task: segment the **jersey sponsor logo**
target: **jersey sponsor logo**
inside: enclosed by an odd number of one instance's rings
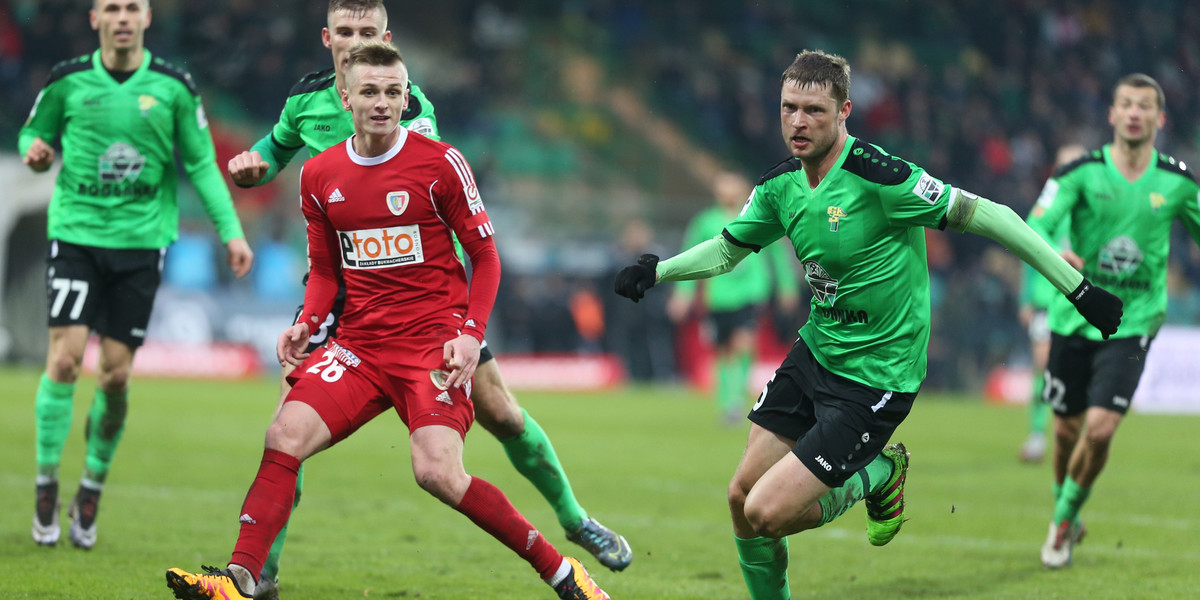
[[[140,154],[136,148],[128,144],[119,142],[110,145],[98,159],[98,165],[99,179],[101,183],[113,183],[134,182],[138,179],[147,159]]]
[[[386,205],[393,215],[399,216],[403,214],[409,204],[410,196],[408,192],[404,191],[393,191],[386,194]]]
[[[832,206],[827,207],[827,214],[829,218],[830,228],[830,232],[837,232],[838,230],[840,219],[849,216],[840,207]]]
[[[1127,236],[1119,236],[1112,239],[1100,249],[1098,265],[1101,271],[1115,275],[1122,276],[1130,274],[1138,268],[1144,259],[1144,255],[1135,240]]]
[[[148,196],[157,196],[159,189],[159,185],[153,185],[137,183],[124,185],[108,183],[102,184],[94,183],[88,184],[80,183],[77,188],[77,194],[97,197]]]
[[[864,324],[869,322],[869,314],[862,310],[828,308],[819,306],[816,311],[823,317],[841,323],[862,323]]]
[[[153,96],[148,94],[139,95],[138,102],[138,106],[142,116],[147,117],[152,109],[159,104],[158,100]]]
[[[1152,192],[1149,196],[1150,205],[1156,213],[1160,208],[1166,204],[1166,199],[1164,195],[1160,193],[1156,192]]]
[[[923,173],[918,180],[913,190],[914,193],[924,199],[930,204],[936,204],[941,197],[945,187],[943,183],[927,173]]]
[[[336,188],[330,195],[327,200],[327,204],[339,202],[344,202],[345,198],[341,192],[340,193],[340,188]]]
[[[429,137],[434,135],[434,129],[432,120],[426,116],[412,121],[405,127],[411,131]]]
[[[352,269],[375,269],[423,263],[424,259],[419,227],[415,225],[338,232],[344,267]]]
[[[805,279],[810,286],[817,302],[823,304],[827,302],[830,306],[834,305],[837,295],[838,281],[832,278],[824,268],[816,262],[810,260],[803,263],[805,271]]]

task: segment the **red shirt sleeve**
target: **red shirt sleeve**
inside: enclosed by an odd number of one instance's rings
[[[329,313],[335,300],[341,275],[340,247],[336,231],[328,219],[321,200],[319,183],[310,170],[301,170],[301,208],[307,224],[307,247],[309,263],[309,275],[306,287],[304,305],[297,321],[308,323],[310,334],[316,331]]]
[[[494,229],[485,210],[469,164],[457,149],[448,147],[444,156],[445,162],[442,175],[434,189],[438,210],[446,216],[446,220],[458,238],[472,266],[472,277],[469,288],[468,308],[460,328],[463,333],[471,335],[482,342],[488,320],[496,299],[501,273],[500,261],[493,240]]]

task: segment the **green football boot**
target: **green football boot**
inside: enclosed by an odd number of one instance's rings
[[[879,492],[868,494],[865,498],[867,517],[867,533],[869,542],[875,546],[884,546],[896,536],[905,520],[904,486],[909,465],[909,454],[902,443],[888,444],[881,452],[882,456],[892,461],[894,466],[893,474]]]

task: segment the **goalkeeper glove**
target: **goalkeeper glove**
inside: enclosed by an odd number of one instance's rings
[[[1071,293],[1066,296],[1085,319],[1102,333],[1104,339],[1107,339],[1116,332],[1120,323],[1123,311],[1123,304],[1122,300],[1104,289],[1093,284],[1085,278],[1080,285]]]
[[[619,295],[629,298],[636,303],[645,295],[646,290],[654,286],[657,278],[656,269],[659,257],[652,254],[643,254],[638,260],[636,264],[625,267],[617,274],[614,284],[614,291]]]

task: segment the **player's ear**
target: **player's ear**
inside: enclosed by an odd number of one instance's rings
[[[149,29],[152,19],[152,10],[147,3],[145,15],[145,21],[143,29]]]
[[[383,34],[381,39],[385,42],[390,43],[392,38],[392,34],[390,30],[385,30]]]
[[[322,42],[324,46],[328,49],[332,49],[331,38],[331,33],[328,27],[324,27],[321,34],[322,38]]]
[[[348,88],[342,88],[337,91],[339,91],[339,95],[341,99],[343,109],[347,111],[352,111],[349,102],[349,93]]]
[[[89,10],[89,19],[90,25],[92,30],[98,31],[98,16],[96,11],[94,8]]]

